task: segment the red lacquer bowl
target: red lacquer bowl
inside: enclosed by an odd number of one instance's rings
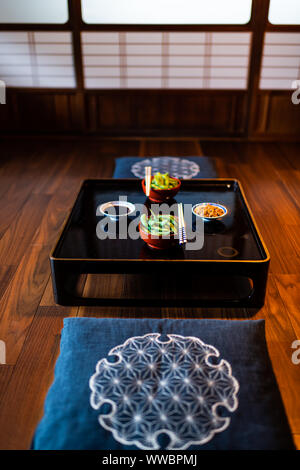
[[[176,246],[178,246],[178,239],[177,237],[176,239],[174,234],[170,234],[170,237],[168,238],[161,236],[155,236],[150,233],[140,222],[139,225],[139,230],[141,237],[149,247],[160,250],[164,250],[172,248]]]
[[[150,188],[150,192],[149,199],[154,202],[160,203],[166,201],[166,200],[174,198],[175,196],[178,192],[181,186],[181,182],[178,178],[172,177],[171,178],[176,180],[178,184],[175,187],[167,189],[156,189]],[[146,190],[145,179],[143,179],[142,182],[142,187],[145,194],[146,196]],[[155,177],[151,176],[151,181]]]

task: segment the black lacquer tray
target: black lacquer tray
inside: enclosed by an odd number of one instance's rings
[[[217,221],[204,222],[204,243],[201,249],[188,249],[180,247],[167,251],[152,250],[140,239],[98,239],[96,228],[101,218],[97,209],[104,202],[118,200],[121,195],[134,204],[149,204],[141,188],[141,181],[133,179],[104,179],[84,181],[57,243],[50,257],[55,301],[63,305],[169,306],[244,307],[261,307],[264,302],[268,269],[270,258],[252,215],[239,182],[234,179],[203,179],[183,180],[181,189],[172,203],[181,202],[187,207],[202,202],[217,202],[227,207],[228,213],[225,217]],[[83,296],[78,290],[79,280],[83,275],[110,274],[114,273],[145,277],[145,289],[143,294],[135,295],[134,291],[123,298]],[[152,279],[164,295],[157,296],[151,291]],[[196,219],[194,215],[189,221],[191,230],[195,230]]]

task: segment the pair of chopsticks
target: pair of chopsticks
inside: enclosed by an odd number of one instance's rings
[[[145,169],[145,180],[146,192],[146,196],[148,197],[150,196],[151,178],[151,173],[152,167],[150,166],[146,166]]]
[[[187,242],[186,233],[186,228],[183,211],[183,206],[181,202],[179,205],[178,203],[178,216],[179,234],[179,244],[181,245],[186,243]]]

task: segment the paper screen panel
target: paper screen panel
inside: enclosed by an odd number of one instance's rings
[[[71,32],[0,32],[0,78],[5,82],[7,87],[24,87],[67,88],[75,88],[75,82],[71,37]]]
[[[153,0],[149,2],[138,0],[97,0],[81,0],[83,22],[94,24],[197,24],[245,24],[249,22],[251,15],[252,0],[209,0],[185,0],[183,9],[183,4],[182,0]]]
[[[293,87],[293,82],[300,79],[300,33],[266,33],[263,54],[261,73],[260,84],[260,89],[282,89],[291,90]]]
[[[30,23],[59,24],[63,24],[67,22],[69,16],[67,0],[53,0],[49,1],[33,0],[1,0],[1,12],[0,19],[1,23],[16,24],[16,23],[23,24]]]
[[[251,36],[249,32],[235,33],[203,32],[188,33],[182,32],[150,32],[146,33],[130,32],[109,33],[103,32],[96,33],[82,32],[82,41],[85,87],[97,89],[106,88],[141,88],[224,89],[247,89],[247,84]]]
[[[270,0],[269,17],[269,21],[273,24],[286,25],[284,24],[291,25],[300,25],[300,4],[299,0]]]

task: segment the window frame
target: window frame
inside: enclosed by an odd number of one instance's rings
[[[250,48],[248,79],[248,90],[235,90],[238,94],[243,93],[247,93],[247,121],[249,121],[251,113],[256,104],[258,96],[262,92],[259,88],[259,83],[264,40],[264,34],[267,32],[300,32],[300,25],[274,25],[269,22],[268,17],[270,0],[252,0],[251,16],[250,20],[247,24],[239,25],[234,24],[184,25],[149,25],[87,24],[82,20],[81,0],[68,0],[69,20],[63,24],[42,24],[37,23],[29,24],[8,24],[0,23],[0,31],[43,31],[47,32],[56,31],[70,31],[72,36],[73,59],[76,83],[76,87],[71,89],[35,88],[19,87],[13,89],[20,89],[25,92],[30,92],[41,93],[46,91],[50,93],[60,93],[67,92],[82,95],[94,92],[84,88],[82,55],[81,40],[81,32],[92,31],[98,32],[113,31],[132,31],[141,32],[145,31],[204,32],[208,31],[221,32],[252,32],[252,38]],[[204,92],[215,93],[226,93],[228,90],[197,90],[198,93]],[[98,93],[107,91],[96,90]],[[132,90],[121,90],[125,92],[129,92]],[[175,89],[170,91],[174,93]]]

